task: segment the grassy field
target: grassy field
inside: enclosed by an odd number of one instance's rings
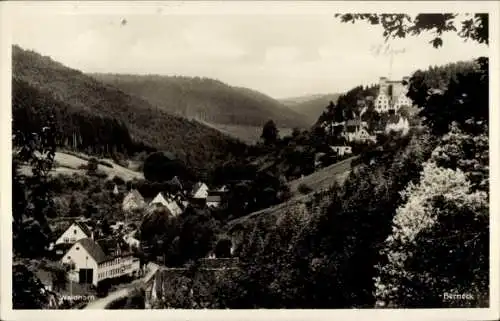
[[[328,189],[332,185],[334,181],[342,181],[346,178],[350,171],[351,163],[356,157],[351,157],[337,163],[329,166],[317,171],[312,174],[289,182],[289,188],[293,195],[298,194],[298,187],[302,184],[306,185],[316,192],[321,190]]]
[[[296,180],[289,182],[289,186],[292,193],[292,198],[286,202],[255,212],[228,222],[227,229],[229,232],[235,225],[252,226],[258,220],[264,220],[269,224],[273,224],[284,214],[293,209],[302,209],[314,193],[327,189],[332,185],[334,181],[341,183],[346,179],[350,172],[351,168],[351,162],[358,157],[352,157],[322,169],[312,174]],[[303,183],[307,185],[312,189],[312,192],[306,195],[301,194],[297,191],[298,186]]]
[[[235,125],[221,124],[217,124],[202,122],[204,124],[218,130],[223,133],[229,136],[235,137],[248,144],[254,144],[259,140],[262,133],[262,127],[255,126]],[[281,138],[292,133],[292,128],[279,128],[279,134]]]
[[[86,165],[89,158],[89,156],[82,154],[60,152],[56,152],[55,158],[56,166],[53,170],[53,175],[62,174],[71,175],[75,173],[84,175],[86,170],[78,168],[82,165]],[[120,177],[126,181],[134,179],[144,179],[143,173],[134,171],[128,168],[123,167],[112,162],[112,160],[106,159],[98,159],[104,161],[112,165],[112,168],[99,164],[98,169],[108,175],[108,178],[112,178],[115,176]],[[31,168],[25,165],[21,167],[22,174],[31,175]]]

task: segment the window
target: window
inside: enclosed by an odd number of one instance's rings
[[[66,237],[63,239],[64,243],[69,243],[69,239],[70,238]]]
[[[74,249],[79,250],[79,247],[78,246]]]
[[[77,230],[75,228],[74,230],[74,234],[77,234]]]

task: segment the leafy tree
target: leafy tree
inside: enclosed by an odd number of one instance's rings
[[[424,122],[430,126],[437,135],[443,135],[448,131],[450,124],[454,121],[463,126],[467,120],[472,118],[478,121],[488,122],[489,108],[489,64],[487,58],[479,58],[475,68],[466,73],[459,73],[455,79],[451,79],[445,91],[440,91],[430,94],[424,91],[429,87],[425,85],[420,89],[416,85],[422,82],[417,75],[412,78],[416,82],[410,87],[409,97],[417,101],[423,107],[421,113],[424,118]]]
[[[49,117],[45,127],[38,133],[27,135],[15,130],[14,145],[20,147],[13,154],[13,192],[17,193],[13,197],[13,235],[14,255],[31,256],[37,256],[43,254],[49,240],[51,231],[46,218],[54,208],[49,186],[49,174],[53,165],[56,147],[56,132],[53,117]],[[17,165],[22,162],[30,164],[33,174],[29,181],[30,191],[26,193],[27,180],[19,172]]]
[[[143,166],[143,170],[145,178],[150,181],[155,182],[165,182],[171,179],[175,176],[178,176],[183,179],[192,179],[192,175],[183,163],[174,155],[170,153],[157,152],[149,155],[146,159]]]
[[[51,270],[51,274],[53,278],[53,285],[54,291],[65,290],[67,285],[68,281],[67,271],[62,267],[51,267],[50,270]]]
[[[26,266],[22,264],[14,264],[12,268],[13,277],[12,292],[13,309],[41,309],[45,307],[48,302],[48,297],[46,293],[44,293],[44,286]]]
[[[86,168],[87,166],[87,174],[89,175],[93,175],[97,172],[98,166],[98,160],[94,157],[93,157],[89,159]]]
[[[231,250],[232,244],[230,240],[228,239],[222,239],[217,242],[217,243],[215,247],[215,256],[218,258],[227,258],[231,257]]]
[[[298,191],[302,194],[307,194],[311,192],[312,190],[312,188],[305,184],[300,184],[298,187]]]
[[[459,307],[488,306],[489,241],[488,170],[488,129],[483,122],[468,122],[465,131],[460,129],[457,124],[453,124],[449,133],[441,138],[440,143],[433,152],[430,160],[426,164],[417,185],[410,184],[404,191],[405,202],[398,208],[393,223],[393,232],[386,242],[386,247],[381,251],[388,259],[378,267],[380,272],[376,282],[378,302],[382,306],[427,307]],[[472,297],[465,301],[443,301],[442,293],[458,293],[470,293]]]
[[[217,223],[208,210],[199,210],[192,207],[188,207],[181,217],[179,232],[179,246],[181,257],[181,261],[185,262],[189,260],[197,259],[206,256],[213,247],[218,229]]]
[[[355,22],[359,20],[365,20],[374,25],[381,25],[384,30],[383,34],[386,39],[395,38],[403,38],[409,35],[415,36],[425,32],[431,33],[435,37],[429,42],[436,48],[443,46],[442,35],[449,32],[455,33],[460,37],[466,40],[470,39],[479,43],[489,44],[488,24],[489,16],[487,13],[467,14],[460,23],[456,22],[457,14],[445,13],[447,14],[419,14],[414,17],[406,14],[336,14],[335,17],[339,18],[343,22]]]
[[[111,235],[111,228],[109,222],[107,218],[104,218],[102,221],[101,226],[101,230],[104,236],[108,236]]]
[[[68,216],[73,217],[78,217],[82,215],[82,211],[81,206],[76,199],[76,198],[73,194],[70,199]]]
[[[264,141],[264,144],[269,145],[271,145],[277,142],[278,138],[278,134],[279,132],[273,120],[269,120],[264,124],[261,137]]]
[[[381,275],[377,282],[377,294],[380,300],[378,304],[390,307],[451,307],[455,304],[463,305],[463,302],[443,301],[442,293],[461,293],[473,291],[475,299],[487,293],[488,275],[488,214],[487,195],[483,192],[471,192],[471,186],[463,172],[440,168],[431,162],[425,166],[419,186],[410,185],[405,192],[407,203],[399,208],[394,219],[393,234],[387,239],[387,247],[383,252],[387,257],[387,263],[380,268]]]

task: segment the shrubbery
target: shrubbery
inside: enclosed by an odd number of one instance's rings
[[[298,186],[298,191],[302,194],[308,194],[314,190],[306,184],[302,183]]]

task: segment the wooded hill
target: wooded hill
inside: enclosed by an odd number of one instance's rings
[[[131,153],[156,149],[169,151],[175,154],[190,167],[204,169],[230,157],[231,152],[244,149],[245,145],[224,135],[218,131],[196,122],[172,115],[162,109],[154,107],[145,100],[129,95],[112,86],[104,84],[77,70],[69,68],[55,61],[49,57],[45,57],[33,51],[24,50],[18,46],[13,46],[12,58],[13,62],[13,129],[28,133],[40,131],[40,126],[49,113],[54,111],[60,136],[59,144],[89,153],[110,153],[114,151]]]
[[[210,123],[255,126],[261,127],[268,119],[273,119],[279,127],[294,127],[305,128],[309,125],[302,115],[288,108],[278,101],[264,94],[250,89],[230,86],[220,81],[208,78],[175,76],[149,75],[100,74],[91,74],[91,76],[98,80],[121,89],[125,92],[143,99],[162,110],[189,118],[199,119]]]
[[[335,93],[333,94],[322,94],[303,96],[283,99],[279,100],[289,108],[307,117],[307,121],[311,124],[314,124],[325,109],[325,108],[329,103],[331,101],[337,103],[338,98],[340,94]]]

